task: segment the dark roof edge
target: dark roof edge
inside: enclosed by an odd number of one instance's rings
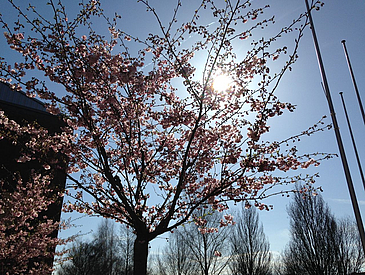
[[[46,110],[45,104],[41,101],[35,98],[28,97],[25,92],[12,89],[11,88],[9,83],[7,83],[0,81],[0,85],[2,85],[6,86],[9,91],[17,93],[21,95],[22,98],[23,96],[25,100],[34,102],[34,105],[38,105],[40,107],[35,107],[29,106],[19,103],[13,101],[3,100],[5,99],[0,99],[0,101],[9,103],[10,104],[24,107],[24,108],[36,110],[40,112],[46,113],[50,113]]]

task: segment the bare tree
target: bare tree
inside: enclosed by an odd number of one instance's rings
[[[164,247],[162,253],[156,256],[156,268],[159,275],[193,275],[197,274],[199,266],[198,266],[196,261],[193,259],[191,251],[186,240],[186,236],[184,236],[183,230],[178,230],[173,233],[170,233],[168,240],[168,244]]]
[[[337,274],[337,256],[339,252],[337,235],[338,229],[336,221],[328,206],[324,201],[321,195],[314,196],[305,192],[303,188],[298,186],[297,191],[294,196],[293,201],[289,206],[287,211],[291,219],[290,225],[291,229],[291,239],[287,247],[284,252],[283,259],[285,274],[314,274],[318,275]]]
[[[201,209],[195,212],[194,222],[185,227],[182,233],[185,239],[187,245],[193,258],[198,264],[200,272],[196,274],[210,275],[221,274],[228,264],[230,258],[228,254],[227,242],[231,229],[229,226],[221,227],[222,220],[223,216],[222,213],[208,209]],[[218,227],[220,228],[218,233]]]
[[[116,234],[114,225],[110,220],[104,219],[100,225],[98,229],[94,238],[95,247],[97,247],[99,251],[99,257],[95,261],[99,268],[101,273],[99,274],[104,274],[113,275],[119,273],[119,270],[121,262],[119,250],[119,246],[117,234]]]
[[[356,273],[360,272],[365,262],[365,258],[361,248],[361,243],[360,236],[357,229],[355,222],[349,218],[343,218],[338,223],[338,230],[337,235],[339,239],[339,247],[338,264],[338,268],[339,274],[349,274]]]
[[[92,244],[88,242],[80,241],[76,241],[69,250],[68,255],[70,261],[65,262],[61,264],[57,271],[57,275],[81,275],[96,274],[95,272],[94,261],[93,263],[94,258],[98,256],[98,252]]]
[[[58,275],[118,275],[125,275],[132,274],[133,271],[131,267],[132,265],[131,256],[133,252],[130,248],[132,246],[134,237],[127,229],[122,229],[126,235],[121,238],[116,234],[114,224],[109,220],[104,219],[99,226],[97,231],[91,241],[79,241],[75,242],[68,253],[68,257],[70,260],[62,264],[58,270]],[[125,245],[129,243],[130,244],[129,249]]]
[[[259,224],[259,217],[256,208],[252,207],[245,209],[242,204],[241,212],[237,212],[236,223],[229,239],[232,259],[229,265],[232,274],[239,275],[265,275],[270,274],[271,270],[270,264],[271,260],[270,245],[265,236],[262,224]]]
[[[127,275],[132,274],[133,274],[133,247],[135,238],[136,238],[131,229],[126,226],[125,224],[121,224],[120,228],[119,241],[120,241],[119,246],[121,255],[122,263],[123,274]]]

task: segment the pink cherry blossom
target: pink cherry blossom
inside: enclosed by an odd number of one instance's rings
[[[63,210],[108,217],[134,228],[137,239],[135,269],[136,274],[145,274],[147,257],[139,258],[140,251],[148,250],[148,242],[160,235],[188,222],[196,222],[202,234],[217,232],[219,228],[205,228],[204,217],[193,217],[195,210],[210,204],[215,212],[228,209],[228,201],[241,202],[265,210],[271,209],[261,200],[275,194],[282,194],[293,189],[269,192],[278,186],[285,186],[299,180],[313,183],[315,175],[289,177],[287,172],[318,165],[320,161],[332,156],[313,153],[300,154],[293,142],[326,128],[322,121],[299,134],[280,141],[269,141],[270,120],[295,109],[292,104],[280,101],[276,94],[276,87],[284,74],[296,60],[298,45],[307,24],[303,24],[304,14],[295,19],[288,27],[280,28],[275,36],[259,43],[250,38],[274,19],[260,19],[266,7],[251,11],[240,1],[233,7],[226,0],[224,9],[216,9],[214,1],[202,1],[207,8],[204,21],[199,21],[200,9],[196,11],[189,22],[176,23],[174,18],[169,27],[163,26],[155,9],[145,0],[139,1],[157,20],[161,32],[150,34],[144,39],[119,29],[116,19],[105,15],[97,0],[82,5],[74,20],[64,15],[62,3],[54,4],[54,13],[50,19],[38,18],[43,28],[35,29],[23,12],[19,15],[25,26],[13,25],[0,21],[6,30],[5,37],[10,47],[21,54],[23,58],[13,65],[1,61],[0,81],[9,83],[14,90],[25,89],[30,96],[37,96],[46,102],[47,111],[63,119],[64,125],[61,132],[53,134],[33,125],[20,126],[0,112],[0,130],[2,134],[12,131],[17,136],[30,135],[17,161],[24,162],[35,160],[42,164],[42,173],[33,173],[31,193],[38,184],[42,185],[41,191],[49,191],[44,176],[54,169],[65,168],[69,189],[65,191],[71,202],[65,202]],[[232,80],[232,84],[225,92],[213,90],[213,77],[221,72],[227,73]],[[272,41],[281,41],[281,37],[294,33],[293,45],[275,48]],[[106,32],[102,34],[95,33],[91,19],[107,25]],[[275,72],[269,68],[268,57],[284,67]],[[36,193],[40,205],[32,207],[40,210],[48,206],[46,200]],[[225,216],[219,225],[224,226],[234,223],[232,216]],[[205,23],[217,18],[223,23],[206,27]],[[237,57],[237,47],[247,47],[245,55]],[[255,19],[252,26],[245,24],[248,18]],[[38,211],[27,214],[29,218],[36,218]],[[264,82],[256,83],[265,73]],[[15,143],[19,142],[18,138],[8,137]],[[262,57],[261,51],[269,52],[267,56]],[[22,208],[17,204],[15,214]],[[27,76],[42,75],[39,79]],[[198,60],[201,67],[194,67]],[[39,245],[46,245],[38,239]],[[180,12],[180,4],[175,13]]]

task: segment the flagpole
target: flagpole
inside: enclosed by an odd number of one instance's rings
[[[351,76],[355,90],[357,97],[358,102],[361,112],[364,124],[365,126],[365,115],[363,106],[358,89],[353,71],[349,57],[346,46],[345,42],[347,41],[343,40],[340,42],[343,44],[344,50],[348,65]]]
[[[354,212],[362,244],[363,251],[365,254],[365,235],[364,228],[358,204],[352,180],[342,140],[339,130],[339,128],[335,112],[325,71],[321,55],[317,38],[311,14],[311,10],[308,3],[308,0],[305,0],[307,11],[308,16],[310,23],[313,38],[319,66],[324,87],[328,105],[330,112],[337,142],[347,183]]]
[[[348,127],[350,134],[351,139],[357,162],[361,177],[364,188],[365,191],[365,181],[364,174],[363,172],[361,163],[356,145],[352,129],[347,111],[344,99],[343,92],[340,92],[340,94],[344,111]]]

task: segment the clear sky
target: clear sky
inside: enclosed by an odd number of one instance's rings
[[[340,99],[339,92],[343,90],[360,156],[365,163],[365,149],[363,143],[365,136],[365,127],[362,121],[354,90],[348,69],[341,41],[345,39],[360,93],[365,102],[365,20],[365,2],[361,0],[326,0],[323,8],[318,12],[313,12],[313,17],[338,121],[345,146],[360,207],[365,220],[365,193],[358,171]],[[293,66],[293,71],[286,74],[278,90],[279,96],[283,101],[288,101],[297,105],[297,110],[292,114],[287,114],[274,121],[269,135],[283,137],[298,133],[315,123],[324,115],[329,116],[328,106],[321,85],[321,79],[317,63],[311,32],[307,29],[300,46],[298,62]],[[323,187],[323,197],[337,217],[354,216],[340,158],[336,158],[322,163],[317,169],[321,176],[315,185]],[[274,197],[266,202],[274,205],[274,210],[267,212],[260,212],[260,218],[270,242],[272,250],[280,252],[288,241],[288,234],[289,222],[286,211],[286,207],[291,198]],[[103,0],[102,4],[106,12],[112,14],[115,10],[122,15],[123,29],[141,35],[149,33],[153,28],[154,24],[150,17],[146,15],[144,8],[133,0]],[[276,26],[281,27],[289,23],[300,13],[305,11],[305,0],[288,0],[264,1],[252,0],[263,5],[267,3],[271,5],[270,14],[276,14]],[[301,152],[325,152],[338,153],[334,132],[330,130],[302,140],[298,145]],[[167,15],[171,13],[173,0],[154,0],[150,3],[156,6],[157,10]],[[75,230],[86,232],[96,228],[97,219],[82,218],[76,222],[83,225]],[[1,12],[6,20],[16,19],[15,14],[5,0],[1,0]],[[1,36],[0,41],[1,56],[13,59],[13,54],[6,49],[6,40]],[[42,9],[46,7],[43,0],[34,0],[35,4]],[[181,0],[189,6],[196,4],[197,0]],[[151,243],[153,249],[161,245],[161,239]],[[72,6],[74,1],[66,0],[64,4]]]
[[[345,39],[360,93],[364,102],[365,98],[365,67],[364,63],[365,57],[364,47],[365,39],[365,24],[363,19],[365,14],[365,3],[361,1],[347,1],[334,0],[325,2],[324,7],[318,12],[313,12],[313,18],[335,109],[346,151],[358,199],[363,217],[365,213],[365,192],[360,178],[347,127],[339,94],[340,90],[344,92],[348,112],[360,155],[364,163],[365,150],[363,142],[365,135],[365,126],[362,121],[354,90],[348,69],[341,41]],[[298,61],[282,83],[280,91],[292,102],[298,105],[293,120],[284,126],[290,128],[304,127],[323,114],[329,116],[329,111],[321,84],[321,78],[318,67],[311,32],[307,29],[301,45]],[[322,163],[318,168],[320,176],[316,184],[323,187],[323,197],[337,217],[349,216],[354,217],[353,211],[340,157]],[[270,240],[272,249],[280,251],[280,247],[285,244],[287,239],[286,234],[288,227],[287,215],[284,210],[288,201],[280,200],[275,200],[273,213],[262,213],[261,217],[267,234]],[[298,146],[308,151],[338,152],[334,131],[332,130],[310,137]],[[287,14],[299,8],[305,11],[305,6],[304,1],[276,1],[278,16],[281,10]]]

